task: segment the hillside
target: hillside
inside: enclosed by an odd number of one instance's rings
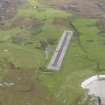
[[[0,14],[1,18],[0,25],[0,95],[0,104],[3,105],[81,105],[82,100],[84,100],[84,92],[80,86],[82,81],[87,78],[97,73],[97,67],[102,71],[98,71],[104,74],[105,62],[105,31],[104,4],[104,0],[88,0],[48,0],[32,1],[34,0],[22,1],[26,3],[23,3],[20,7],[18,0],[8,0],[8,2],[5,10],[0,10],[4,14]],[[47,69],[50,60],[54,52],[58,42],[64,30],[70,30],[74,32],[72,39],[66,54],[63,61],[61,68],[58,72],[53,72]],[[48,59],[46,59],[46,45],[48,49]],[[4,7],[4,0],[0,0],[2,6]],[[11,13],[6,13],[8,9]]]
[[[96,17],[97,16],[104,15],[105,9],[105,0],[52,0],[54,1],[50,0],[44,0],[44,4],[46,2],[47,5],[54,6],[58,8],[63,9],[65,10],[74,12],[79,15],[91,17]]]

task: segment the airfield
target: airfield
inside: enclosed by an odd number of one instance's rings
[[[90,76],[96,75],[97,71],[97,63],[101,64],[100,65],[100,69],[104,70],[105,66],[105,39],[104,24],[102,24],[104,20],[104,15],[100,8],[97,7],[96,4],[97,1],[93,0],[90,6],[90,2],[83,2],[83,0],[79,0],[84,3],[80,5],[76,0],[72,1],[72,6],[68,0],[68,2],[63,0],[59,3],[58,1],[54,0],[54,2],[41,0],[38,5],[38,8],[35,8],[35,6],[31,0],[28,0],[28,3],[21,7],[17,8],[16,12],[10,18],[6,20],[0,21],[0,95],[0,104],[3,105],[81,105],[81,102],[84,98],[84,91],[81,87],[81,83],[87,78],[92,77]],[[72,39],[71,36],[68,44],[67,42],[67,49],[64,55],[63,59],[59,56],[56,64],[58,64],[58,60],[62,61],[60,67],[59,65],[59,70],[51,70],[47,68],[59,44],[60,39],[65,30],[73,31]],[[61,43],[61,49],[60,56],[61,54],[66,43],[63,39],[64,44]],[[45,56],[45,51],[47,45],[48,49],[48,60]],[[86,10],[84,5],[89,6],[89,11]],[[88,12],[94,8],[99,8],[92,12]],[[101,75],[105,73],[104,71],[100,71]],[[70,7],[68,9],[67,3]],[[57,55],[60,50],[55,54]],[[85,14],[88,13],[88,16]]]

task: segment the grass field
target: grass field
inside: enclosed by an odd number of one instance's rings
[[[65,11],[52,8],[42,8],[36,9],[30,6],[28,6],[18,10],[18,12],[16,18],[29,19],[38,19],[42,24],[37,29],[37,26],[29,28],[26,26],[22,27],[18,26],[14,27],[13,25],[9,30],[6,31],[0,30],[0,69],[1,73],[0,74],[1,78],[0,79],[6,78],[6,76],[11,68],[9,68],[8,63],[15,65],[15,69],[20,68],[18,69],[23,70],[27,69],[32,70],[38,74],[33,74],[33,76],[37,76],[38,81],[41,83],[41,90],[43,88],[42,87],[46,87],[47,92],[46,93],[50,95],[54,96],[54,103],[51,105],[74,105],[78,104],[78,103],[84,95],[84,93],[80,85],[82,81],[90,76],[95,74],[96,64],[98,61],[101,65],[103,69],[104,67],[105,59],[104,55],[105,51],[104,49],[105,45],[104,33],[103,35],[97,35],[100,31],[96,25],[96,19],[86,18],[75,16],[75,15]],[[46,60],[44,56],[44,52],[42,49],[38,48],[40,45],[40,41],[42,40],[47,41],[50,37],[50,39],[59,40],[59,39],[62,34],[64,30],[70,30],[72,29],[70,23],[69,25],[69,20],[70,20],[72,16],[76,17],[72,20],[72,22],[76,28],[77,28],[80,33],[80,39],[81,45],[86,49],[85,53],[79,44],[77,40],[75,34],[74,34],[66,55],[64,60],[60,71],[58,72],[49,72],[39,71],[40,67],[46,67],[51,57],[53,52],[49,52],[49,58],[46,62]],[[12,38],[18,36],[23,39],[21,39],[20,43],[18,43],[14,42]],[[54,51],[55,48],[57,43],[53,44],[55,45],[49,45],[49,48]],[[33,96],[31,101],[32,101],[31,105],[35,105],[34,101],[33,101],[36,96],[35,97]],[[42,105],[42,103],[40,103],[40,98],[39,96],[39,101],[36,105]],[[20,98],[17,98],[16,102],[20,101],[20,105],[22,104],[20,100]],[[12,103],[10,100],[8,104],[9,105]],[[43,94],[43,91],[42,94],[40,92],[40,96]],[[11,97],[11,93],[9,93],[11,98],[13,95]],[[48,104],[50,103],[46,103],[46,105]],[[46,68],[43,69],[46,70]],[[5,66],[4,64],[5,61]],[[25,103],[25,98],[24,101]],[[42,101],[43,102],[46,100]]]

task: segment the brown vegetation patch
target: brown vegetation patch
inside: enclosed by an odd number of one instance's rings
[[[47,0],[46,3],[46,5],[48,5],[56,7],[64,10],[71,11],[77,14],[88,17],[94,17],[102,15],[105,13],[105,0],[52,0],[54,1],[50,0]]]
[[[2,30],[6,30],[6,31],[16,27],[25,28],[29,29],[34,28],[38,28],[39,27],[44,23],[42,21],[36,18],[28,18],[18,17],[9,21],[4,21],[0,22],[0,29]]]
[[[44,86],[39,83],[39,81],[35,80],[35,71],[33,70],[9,70],[7,74],[4,78],[2,82],[3,86],[0,87],[0,101],[1,105],[54,105],[54,102],[53,97],[48,94],[48,92]],[[8,83],[14,83],[14,85],[12,86],[5,85]]]
[[[0,0],[0,21],[7,19],[13,18],[15,16],[17,9],[17,7],[21,5],[21,4],[25,4],[26,2],[26,0]]]
[[[40,26],[41,24],[42,26],[42,24],[41,20],[40,20],[36,18],[27,18],[19,17],[15,19],[13,23],[13,26],[16,27],[21,27],[25,28],[23,27],[30,28],[34,28],[32,27],[36,28]]]
[[[52,23],[59,26],[68,26],[69,24],[68,25],[68,20],[65,18],[57,17],[55,18],[54,18]]]

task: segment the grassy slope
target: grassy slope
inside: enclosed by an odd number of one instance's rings
[[[29,41],[34,41],[32,47],[28,46],[17,45],[10,42],[10,40],[12,36],[17,36],[15,35],[21,34],[26,32],[27,33],[27,27],[23,29],[19,28],[21,27],[16,27],[6,31],[2,31],[1,29],[0,34],[0,41],[4,41],[2,42],[4,43],[0,44],[1,48],[1,50],[9,49],[9,52],[6,54],[9,56],[8,59],[13,60],[14,64],[16,64],[18,66],[25,68],[38,68],[35,66],[41,64],[42,60],[40,59],[43,59],[43,53],[41,56],[41,51],[40,51],[36,49],[35,50],[35,45],[39,44],[39,42],[41,39],[45,39],[45,35],[46,37],[50,37],[49,35],[53,36],[54,34],[55,36],[60,35],[58,34],[63,32],[61,31],[65,28],[63,27],[61,27],[58,31],[58,27],[54,25],[50,24],[51,23],[53,18],[58,17],[66,17],[70,15],[66,13],[59,10],[51,9],[47,9],[43,11],[44,10],[38,11],[36,10],[31,7],[27,8],[29,9],[22,9],[18,11],[17,17],[31,18],[30,17],[40,18],[41,20],[46,19],[45,23],[43,27],[41,27],[42,31],[39,35],[33,35],[33,38],[30,32],[32,30],[28,30],[29,31],[28,33],[30,36]]]
[[[65,58],[63,64],[61,68],[61,71],[55,73],[49,74],[42,74],[41,77],[40,77],[44,84],[47,84],[48,88],[54,93],[57,98],[60,103],[61,101],[61,105],[73,105],[77,104],[81,97],[82,95],[83,97],[83,92],[80,86],[81,82],[88,77],[94,74],[95,72],[95,65],[97,61],[102,61],[104,66],[104,58],[105,60],[104,53],[104,45],[99,45],[97,41],[97,40],[101,42],[105,39],[101,36],[98,36],[98,32],[99,32],[98,28],[96,26],[96,21],[95,19],[81,18],[76,18],[73,22],[73,23],[79,31],[81,34],[81,38],[80,36],[81,42],[81,44],[86,48],[87,52],[88,53],[84,53],[81,49],[79,45],[77,43],[74,36],[74,39],[73,37],[70,47],[69,45],[69,49]],[[92,61],[87,59],[86,56],[88,55],[92,60]],[[93,42],[88,42],[88,40],[93,40]]]
[[[52,38],[58,38],[63,31],[61,31],[67,28],[64,26],[63,25],[60,29],[59,26],[56,26],[53,24],[52,23],[53,18],[58,17],[65,17],[65,18],[71,14],[66,13],[63,11],[52,9],[47,9],[44,11],[40,11],[34,10],[32,11],[32,8],[24,8],[18,11],[17,18],[20,17],[28,18],[33,17],[37,17],[38,13],[40,15],[40,19],[46,19],[43,26],[41,28],[42,31],[40,33],[36,34],[35,35],[31,34],[31,29],[28,29],[27,31],[27,27],[22,28],[18,26],[17,27],[13,27],[6,31],[0,30],[0,66],[1,78],[0,78],[2,81],[2,78],[6,78],[6,74],[9,72],[8,63],[12,62],[14,64],[18,67],[26,69],[33,69],[37,70],[39,67],[40,66],[45,63],[44,55],[43,51],[35,48],[35,46],[39,45],[39,41],[42,39],[43,40],[51,37],[48,35],[52,35]],[[28,45],[29,44],[16,44],[11,42],[11,37],[14,36],[21,35],[25,33],[28,34],[29,38],[28,37],[27,42],[32,42],[32,43]],[[24,11],[30,10],[28,11],[31,12],[35,13],[33,14],[35,15],[31,14],[29,16],[28,12],[25,14],[28,14],[28,16],[24,15]],[[39,102],[37,104],[40,105],[42,104],[40,101],[42,100],[39,95],[39,97],[37,98],[35,99]],[[10,95],[10,98],[8,98],[8,104],[11,104],[12,102],[13,101],[9,100],[12,96],[11,97],[12,92]],[[17,98],[16,101],[17,101],[16,103],[22,102],[21,101],[21,99]],[[4,93],[4,98],[7,93],[3,92],[2,92],[3,95]],[[43,93],[40,93],[41,97],[43,96]],[[54,102],[50,102],[55,105],[55,99]],[[46,91],[46,97],[44,98],[48,97]],[[46,104],[46,102],[44,102],[43,100],[43,104]],[[15,97],[14,98],[18,97],[18,95]],[[34,96],[32,99],[32,101],[34,97],[35,98]],[[48,93],[49,95],[51,94],[49,93]],[[63,16],[61,15],[64,14]],[[50,12],[50,16],[49,14]],[[51,15],[52,13],[52,17]],[[4,64],[5,62],[5,66]],[[43,89],[42,91],[44,91]],[[14,95],[14,92],[13,93]]]
[[[6,32],[1,31],[0,34],[0,39],[2,40],[6,40],[6,42],[0,43],[0,50],[1,54],[0,59],[4,56],[11,60],[17,65],[24,68],[38,68],[37,65],[39,66],[40,65],[45,64],[44,53],[40,50],[35,49],[34,45],[35,45],[39,44],[39,40],[42,39],[52,38],[59,39],[60,36],[65,29],[69,29],[69,27],[65,26],[59,26],[52,24],[53,19],[56,17],[61,17],[66,18],[72,14],[60,10],[56,10],[51,8],[48,8],[40,10],[33,9],[32,7],[28,7],[19,10],[17,16],[19,17],[23,17],[27,18],[34,17],[40,18],[41,20],[45,19],[44,25],[41,27],[42,31],[29,39],[30,40],[34,41],[34,43],[30,46],[32,47],[25,45],[26,46],[20,45],[16,45],[10,42],[9,40],[11,36],[12,35],[16,35],[19,31],[19,33],[23,31],[18,27],[15,29],[11,29],[10,31]],[[48,73],[50,74],[42,73],[40,74],[39,78],[45,86],[47,86],[50,92],[55,96],[57,100],[60,105],[75,105],[79,100],[83,94],[83,92],[80,86],[81,82],[86,78],[93,74],[94,64],[94,62],[91,62],[85,58],[86,53],[85,55],[83,52],[80,48],[75,39],[73,36],[72,40],[71,45],[70,45],[64,60],[61,70],[58,72]],[[81,33],[81,41],[83,45],[87,45],[84,47],[88,48],[88,53],[90,50],[90,53],[95,51],[95,49],[94,48],[98,49],[98,46],[94,47],[94,45],[95,44],[87,43],[87,39],[89,40],[93,39],[95,40],[100,39],[100,40],[104,39],[99,37],[101,36],[97,36],[98,28],[97,30],[96,24],[96,20],[92,19],[76,18],[73,22],[77,28],[78,28]],[[105,55],[104,54],[101,50],[101,52],[93,54],[89,54],[91,58],[94,54],[94,58],[97,57],[97,54]],[[5,52],[2,51],[5,49],[9,49],[6,55]],[[103,49],[104,45],[102,48]]]

